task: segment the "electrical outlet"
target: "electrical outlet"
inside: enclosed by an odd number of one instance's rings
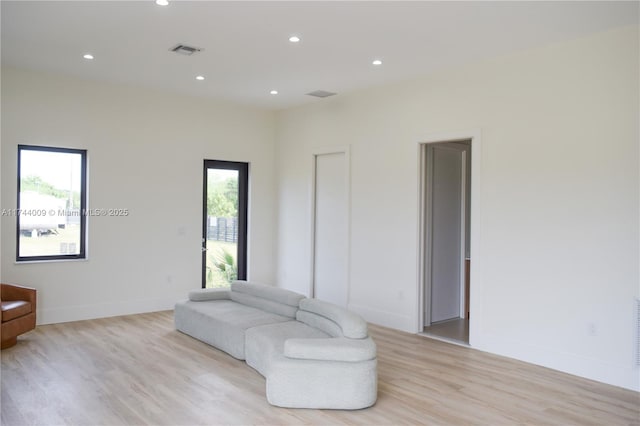
[[[597,327],[595,323],[588,323],[587,326],[587,332],[588,336],[592,336],[592,337],[597,335]]]

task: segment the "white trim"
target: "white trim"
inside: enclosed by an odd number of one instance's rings
[[[461,212],[460,225],[460,270],[459,274],[460,288],[460,318],[466,318],[465,305],[466,297],[465,290],[466,236],[467,231],[466,226],[466,214],[467,182],[467,177],[468,147],[464,148],[461,153],[461,204],[460,208]]]
[[[423,333],[425,332],[419,332],[418,335],[427,338],[440,341],[446,343],[454,345],[469,348],[471,346],[466,343],[457,340],[451,339],[433,334]]]
[[[419,304],[420,322],[418,331],[422,331],[424,327],[431,325],[431,304],[425,303],[427,296],[431,294],[432,274],[431,262],[432,260],[432,244],[426,244],[431,241],[431,235],[433,227],[433,218],[432,210],[426,207],[432,204],[433,194],[433,146],[426,144],[419,144],[422,160],[420,173],[422,181],[418,183],[422,188],[419,196],[421,213],[421,217],[424,221],[419,224],[419,237],[421,241],[419,248],[419,273],[421,283],[419,295]]]
[[[91,304],[68,306],[64,307],[37,309],[37,324],[42,325],[110,317],[160,311],[171,310],[174,308],[176,301],[181,300],[182,296],[177,296],[172,298],[152,299],[126,300],[115,302]]]
[[[471,229],[470,236],[470,294],[470,312],[473,312],[473,318],[469,324],[469,345],[472,346],[477,342],[479,343],[482,329],[481,323],[483,316],[481,298],[483,284],[481,270],[483,266],[481,246],[481,221],[482,213],[481,206],[482,181],[481,183],[482,170],[481,166],[482,162],[482,140],[480,128],[473,135],[471,139],[471,210],[470,225]]]
[[[90,260],[86,257],[84,258],[57,259],[35,260],[12,261],[14,265],[35,264],[57,263],[74,262],[86,262]]]
[[[535,344],[529,344],[525,342],[510,341],[501,336],[489,334],[483,334],[481,343],[473,348],[484,351],[489,353],[507,357],[585,378],[635,391],[640,391],[640,375],[637,368],[632,367],[631,361],[625,366],[604,361],[594,358]],[[476,317],[472,310],[472,318]]]
[[[432,178],[427,176],[427,172],[432,170],[432,166],[426,163],[433,157],[426,154],[430,147],[426,144],[418,144],[419,174],[418,190],[419,210],[418,216],[419,220],[418,227],[418,248],[417,252],[418,260],[418,269],[417,273],[419,285],[418,288],[417,306],[418,318],[418,332],[421,332],[425,326],[430,326],[430,320],[424,320],[430,317],[430,306],[424,303],[425,295],[430,289],[431,280],[426,277],[426,271],[431,271],[431,247],[426,245],[426,233],[431,221],[430,213],[426,208],[427,200],[431,198],[432,189],[430,183]]]
[[[316,211],[316,182],[317,160],[317,155],[319,154],[312,153],[311,158],[311,177],[309,193],[310,195],[310,218],[309,229],[310,233],[309,244],[309,265],[310,267],[308,289],[309,287],[308,294],[310,298],[315,297],[315,288],[314,284],[315,270],[315,233]]]
[[[410,313],[402,314],[395,312],[377,309],[366,306],[354,304],[349,304],[348,309],[361,315],[367,322],[380,325],[385,327],[412,333],[414,325],[412,316]]]
[[[346,239],[346,277],[345,277],[347,288],[347,306],[351,298],[351,287],[350,283],[351,279],[351,179],[350,156],[350,145],[345,146],[313,148],[311,154],[312,168],[310,190],[310,215],[311,219],[310,224],[310,267],[309,290],[309,297],[315,297],[315,287],[314,283],[315,271],[315,243],[316,199],[317,156],[333,154],[344,154],[345,158],[345,188],[346,224],[347,228]]]
[[[470,253],[471,263],[470,280],[472,284],[470,291],[470,310],[473,314],[473,321],[470,321],[469,340],[469,345],[473,346],[474,342],[479,339],[481,327],[482,309],[480,298],[482,291],[482,280],[480,270],[482,263],[481,259],[480,242],[481,237],[480,230],[481,205],[480,201],[481,187],[481,128],[441,133],[433,133],[417,139],[418,152],[422,153],[424,147],[430,144],[471,140],[471,218]],[[414,315],[415,333],[422,332],[424,325],[424,297],[425,253],[426,238],[423,227],[425,216],[424,197],[422,180],[425,176],[422,168],[426,166],[425,161],[420,158],[418,176],[421,181],[418,185],[419,191],[418,197],[420,201],[417,216],[418,223],[417,250],[418,256],[417,263],[418,267],[416,295],[417,302],[416,311]]]

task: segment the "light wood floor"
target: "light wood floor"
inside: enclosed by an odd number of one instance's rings
[[[270,406],[265,399],[265,379],[244,363],[174,330],[172,312],[155,313],[43,326],[21,337],[17,346],[1,352],[1,425],[56,424],[89,425],[148,424],[157,425],[234,424],[352,424],[361,425],[384,424],[474,424],[497,425],[529,424],[542,425],[617,425],[640,424],[640,394],[478,351],[372,325],[371,334],[378,345],[379,365],[379,400],[373,408],[355,411],[284,409]]]
[[[454,341],[465,344],[469,344],[469,319],[458,318],[456,319],[448,320],[433,324],[428,327],[424,327],[423,335],[432,336]]]

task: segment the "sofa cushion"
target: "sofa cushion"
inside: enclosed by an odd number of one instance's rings
[[[230,288],[207,288],[205,289],[200,289],[189,291],[188,296],[189,300],[193,301],[197,301],[218,300],[230,299]]]
[[[271,286],[243,281],[234,281],[231,286],[231,299],[241,303],[271,312],[277,314],[284,315],[294,319],[297,312],[299,301],[305,297],[299,293]]]
[[[270,367],[276,359],[284,358],[283,354],[286,340],[292,338],[302,338],[309,339],[330,337],[320,330],[297,321],[291,321],[282,323],[259,326],[247,330],[245,339],[246,363],[266,377]]]
[[[306,298],[301,300],[299,306],[301,310],[313,313],[321,316],[336,323],[341,329],[345,337],[359,339],[368,337],[367,324],[362,317],[355,313],[351,312],[346,309],[330,303],[315,299],[310,299]]]
[[[235,302],[262,310],[271,313],[288,317],[290,320],[295,318],[298,308],[252,295],[235,291],[231,291],[230,298]]]
[[[32,312],[32,307],[30,302],[20,300],[18,301],[3,301],[0,303],[1,307],[2,317],[2,322],[10,321],[10,320],[21,317],[28,314]]]
[[[249,283],[245,281],[234,281],[231,286],[232,291],[235,291],[252,295],[258,297],[270,300],[274,302],[280,303],[295,307],[298,307],[300,300],[305,298],[305,296],[295,292],[267,285],[255,283]]]
[[[261,325],[291,321],[291,318],[275,314],[228,300],[213,300],[209,301],[184,301],[176,304],[174,316],[176,329],[226,352],[238,359],[245,359],[245,331],[250,328]]]
[[[285,341],[284,348],[284,356],[288,358],[297,359],[355,362],[371,360],[376,358],[376,345],[370,337],[365,339],[335,338],[318,339],[298,338],[292,338]]]

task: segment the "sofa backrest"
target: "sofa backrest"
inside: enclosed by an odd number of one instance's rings
[[[234,281],[231,285],[231,289],[230,296],[233,301],[269,312],[292,318],[295,318],[300,300],[304,299],[303,295],[287,290],[271,286],[243,281]]]
[[[316,299],[305,298],[300,300],[298,313],[296,315],[296,319],[310,326],[318,328],[330,335],[334,337],[343,337],[359,339],[368,337],[367,324],[364,319],[357,314],[346,309],[333,304]]]

